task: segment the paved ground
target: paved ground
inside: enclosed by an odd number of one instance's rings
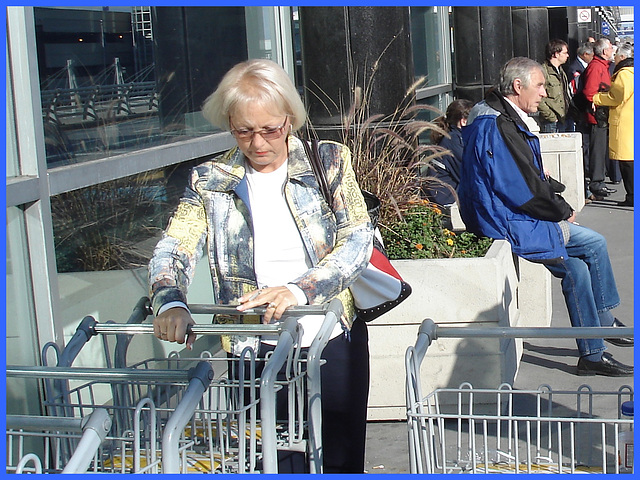
[[[530,389],[546,383],[555,389],[573,390],[584,384],[589,384],[595,391],[616,391],[622,385],[633,385],[633,378],[584,377],[575,375],[575,366],[578,360],[576,347],[574,339],[525,339],[523,356],[518,374],[513,386],[516,389]],[[598,231],[606,237],[622,303],[612,313],[629,326],[633,326],[633,208],[616,206],[615,202],[625,199],[623,185],[616,185],[618,192],[604,200],[586,205],[577,218],[578,223]],[[370,422],[367,431],[366,467],[367,473],[409,473],[408,458],[407,426],[405,422]],[[559,280],[553,280],[553,310],[552,327],[570,327],[567,311],[561,292]],[[607,344],[609,352],[618,360],[633,365],[633,348],[622,348]],[[618,414],[611,412],[613,418]]]

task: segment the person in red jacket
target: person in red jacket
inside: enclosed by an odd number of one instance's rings
[[[589,152],[589,173],[590,179],[589,190],[597,197],[605,197],[617,191],[607,187],[604,182],[605,178],[608,143],[608,107],[598,107],[595,111],[590,107],[594,95],[599,92],[606,91],[610,88],[610,80],[609,65],[612,59],[613,49],[610,41],[604,37],[594,43],[594,58],[587,66],[582,76],[583,93],[589,103],[586,113],[587,123],[591,125]]]

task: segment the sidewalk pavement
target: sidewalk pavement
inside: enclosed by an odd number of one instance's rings
[[[624,200],[624,187],[620,184],[612,187],[619,191],[601,201],[595,201],[585,206],[576,219],[578,223],[597,231],[606,237],[621,300],[620,306],[613,310],[614,315],[629,327],[634,325],[634,293],[633,207],[617,207],[616,202]],[[599,376],[579,376],[575,374],[578,357],[575,339],[525,339],[523,355],[517,377],[513,385],[514,389],[532,389],[544,384],[550,385],[554,389],[575,390],[582,385],[589,385],[596,391],[616,391],[623,385],[633,385],[633,378],[614,378]],[[409,473],[409,459],[406,422],[368,422],[365,470],[369,473]],[[551,326],[556,327],[569,327],[570,323],[559,280],[553,278],[553,313]],[[624,364],[633,364],[634,348],[623,348],[607,344],[607,351]],[[612,412],[612,418],[617,416],[617,412]]]

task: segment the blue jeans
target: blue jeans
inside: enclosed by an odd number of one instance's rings
[[[540,133],[560,133],[565,131],[565,124],[560,122],[554,122],[548,123],[544,122],[540,127]]]
[[[590,229],[570,223],[570,239],[566,246],[569,256],[560,263],[546,266],[555,277],[562,278],[562,288],[572,327],[597,327],[601,325],[598,313],[605,312],[618,306],[620,301],[610,261],[605,238],[600,234]],[[605,350],[603,338],[576,340],[580,356],[594,354]]]

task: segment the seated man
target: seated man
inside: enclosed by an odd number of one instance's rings
[[[465,131],[462,173],[458,191],[461,215],[469,231],[496,239],[505,239],[510,242],[513,252],[526,259],[544,264],[554,276],[562,279],[562,288],[572,327],[623,326],[610,312],[620,301],[604,237],[590,229],[574,224],[575,213],[569,204],[554,191],[544,173],[538,137],[529,131],[524,120],[528,113],[535,113],[541,100],[545,95],[545,77],[540,64],[527,58],[515,57],[502,67],[499,86],[471,110]],[[633,376],[633,367],[618,362],[608,353],[602,339],[576,339],[580,357],[576,372],[581,375]],[[607,339],[610,343],[621,346],[633,346],[633,338]]]

